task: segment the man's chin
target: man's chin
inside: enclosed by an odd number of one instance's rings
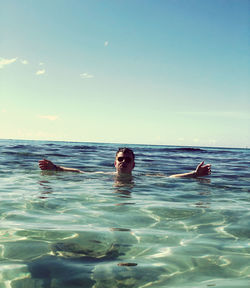
[[[117,172],[120,174],[130,174],[131,172],[126,168],[120,168],[120,170],[119,168]]]

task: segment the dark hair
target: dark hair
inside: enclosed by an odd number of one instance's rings
[[[133,161],[135,158],[135,156],[133,151],[131,151],[133,150],[126,147],[122,147],[124,148],[118,148],[117,152],[116,153],[116,157],[119,152],[127,153],[131,153],[133,157]]]

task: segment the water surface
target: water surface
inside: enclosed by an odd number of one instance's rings
[[[101,288],[126,287],[172,287],[249,287],[250,270],[249,185],[250,176],[249,169],[249,149],[238,149],[162,146],[130,145],[136,156],[136,166],[131,181],[117,182],[112,172],[115,152],[120,145],[114,144],[0,140],[0,147],[0,277],[0,287],[26,288],[33,287],[86,287]],[[212,164],[212,176],[199,179],[176,179],[159,176],[192,171],[202,159]],[[84,174],[61,172],[51,172],[39,170],[37,161],[43,158],[47,158],[60,165],[77,168],[88,172]],[[103,170],[106,174],[92,173]]]

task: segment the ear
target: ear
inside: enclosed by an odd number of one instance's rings
[[[117,163],[115,159],[114,164],[115,168],[116,167],[116,163]]]

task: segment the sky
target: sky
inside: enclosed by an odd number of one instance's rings
[[[118,143],[224,147],[250,147],[249,47],[250,15],[250,1],[245,0],[90,0],[0,0],[0,139],[20,139]]]

